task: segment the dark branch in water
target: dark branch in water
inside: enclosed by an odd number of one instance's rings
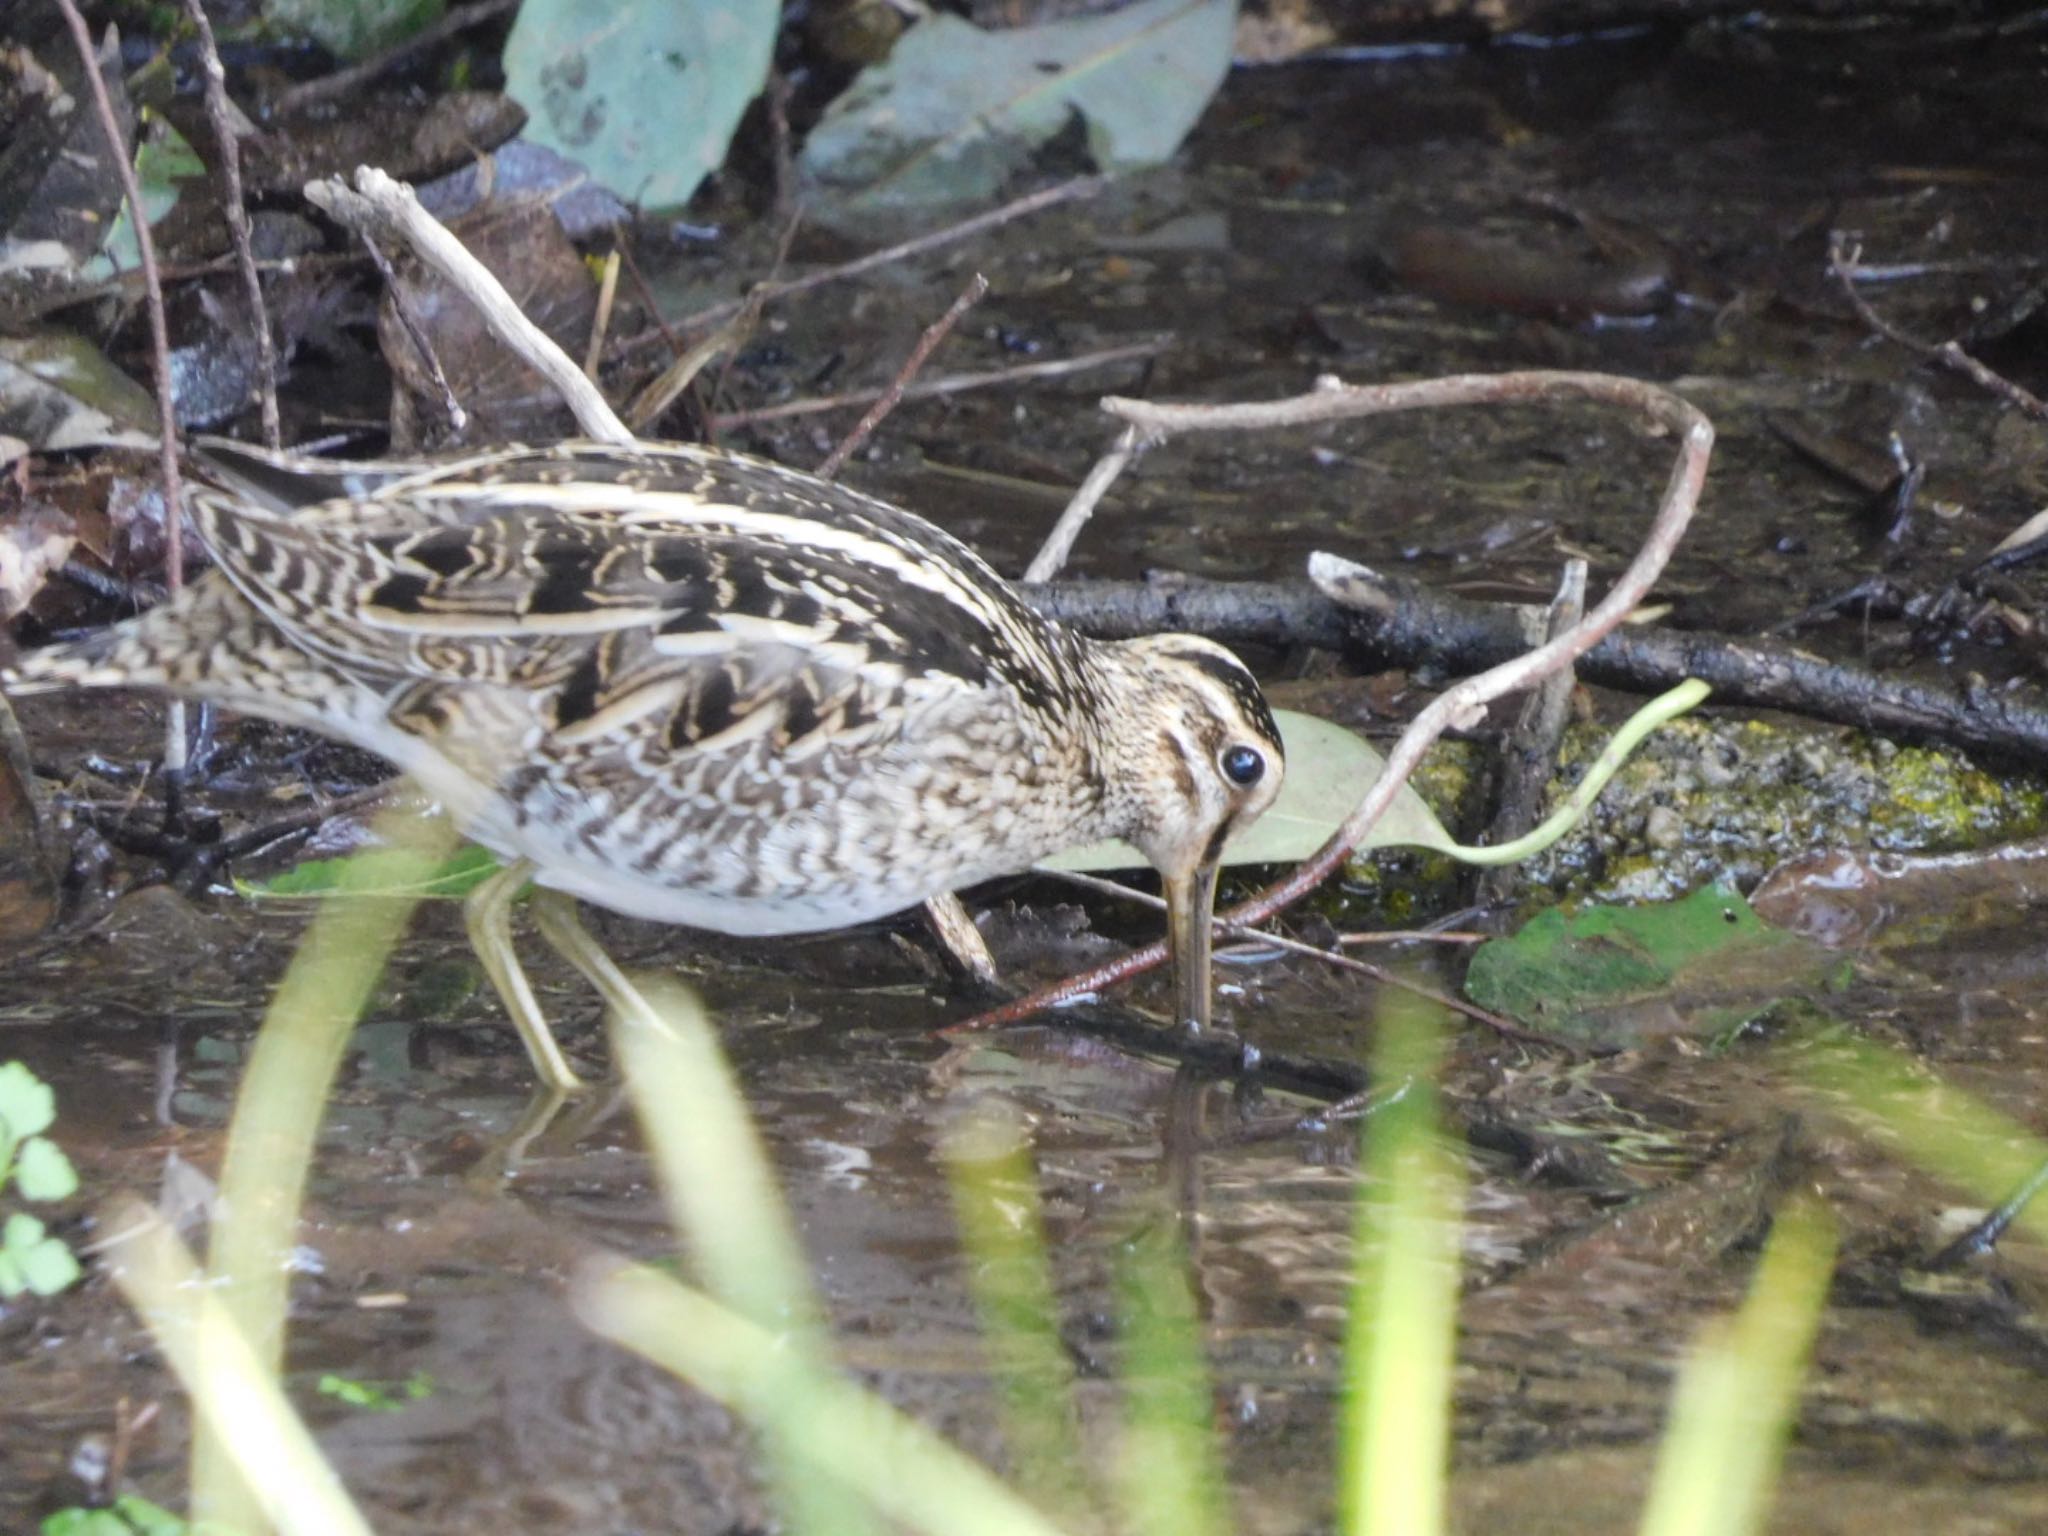
[[[1077,581],[1025,587],[1025,595],[1046,615],[1091,633],[1116,637],[1179,629],[1224,641],[1279,646],[1305,644],[1350,655],[1361,665],[1383,667],[1428,664],[1460,673],[1483,669],[1522,652],[1541,635],[1542,608],[1451,598],[1412,581],[1375,573],[1378,600],[1369,608],[1346,610],[1307,581],[1231,583],[1181,580],[1170,583]],[[2048,761],[2048,711],[2037,702],[1965,686],[1888,677],[1780,645],[1650,626],[1627,626],[1604,637],[1575,664],[1581,681],[1650,694],[1695,676],[1713,687],[1715,703],[1777,709],[1882,733],[1946,743],[2039,762]]]

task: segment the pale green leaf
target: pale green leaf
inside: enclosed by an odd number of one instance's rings
[[[524,137],[578,162],[611,190],[646,207],[671,207],[686,203],[705,176],[720,167],[742,113],[765,84],[780,14],[775,0],[525,0],[503,54],[507,93],[531,114]]]
[[[69,1198],[78,1188],[77,1174],[66,1154],[46,1138],[35,1136],[21,1146],[14,1170],[15,1187],[22,1198],[31,1201],[55,1201]]]
[[[146,1499],[130,1494],[118,1497],[110,1508],[92,1509],[75,1506],[56,1511],[45,1517],[39,1529],[39,1536],[187,1536],[191,1528],[181,1517]]]
[[[12,1061],[0,1066],[0,1141],[26,1139],[48,1129],[55,1121],[55,1099],[53,1091],[22,1062]]]
[[[465,844],[437,863],[424,863],[413,849],[369,847],[348,855],[305,861],[262,881],[237,883],[242,894],[255,898],[322,898],[342,894],[358,897],[461,899],[501,868],[496,858],[478,845]]]
[[[136,152],[134,168],[146,221],[152,229],[175,207],[185,182],[204,179],[206,167],[187,140],[165,120],[153,117]],[[140,269],[140,249],[130,205],[124,200],[99,253],[81,269],[86,277],[102,281],[117,271]]]
[[[1104,171],[1155,164],[1172,156],[1230,67],[1236,0],[1141,0],[1114,13],[1072,18],[1035,27],[986,32],[950,14],[933,14],[905,35],[887,61],[866,71],[831,107],[806,141],[799,166],[812,188],[845,212],[918,210],[991,196],[1078,114],[1085,123],[1090,154]]]
[[[40,451],[57,452],[101,445],[145,447],[155,444],[154,404],[150,396],[82,335],[59,327],[42,326],[23,336],[0,336],[0,431],[22,438]]]
[[[47,1237],[14,1255],[27,1290],[39,1296],[51,1296],[65,1289],[80,1278],[82,1271],[77,1259],[63,1242],[55,1238]]]

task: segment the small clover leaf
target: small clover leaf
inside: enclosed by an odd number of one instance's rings
[[[30,1201],[54,1201],[66,1199],[77,1191],[79,1180],[73,1165],[62,1150],[44,1137],[34,1136],[21,1146],[14,1170],[14,1184],[21,1198]]]
[[[45,1130],[55,1121],[55,1099],[53,1091],[21,1062],[12,1061],[0,1066],[0,1145],[9,1140],[21,1141]]]
[[[75,1258],[61,1240],[49,1235],[43,1221],[24,1213],[13,1213],[0,1228],[0,1299],[12,1299],[26,1290],[42,1297],[57,1293],[76,1281],[82,1272]]]

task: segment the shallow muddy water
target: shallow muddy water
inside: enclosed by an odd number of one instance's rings
[[[1091,405],[1105,390],[1220,399],[1295,394],[1323,370],[1357,381],[1520,366],[1602,368],[1666,380],[1714,417],[1721,440],[1702,517],[1661,591],[1673,624],[1752,632],[1887,567],[1934,587],[2039,503],[2048,434],[1989,398],[1868,338],[1824,277],[1827,230],[1859,230],[1866,261],[1945,263],[1934,275],[1869,291],[1895,320],[1944,337],[2028,289],[2042,248],[2048,156],[1996,75],[1886,74],[1881,57],[1737,33],[1238,72],[1180,164],[848,296],[837,289],[791,308],[734,382],[771,400],[843,353],[845,377],[882,376],[972,267],[996,284],[946,366],[999,361],[990,327],[1055,354],[1172,332],[1151,369],[901,408],[850,477],[932,515],[1015,571],[1110,432]],[[2048,1523],[2048,1255],[2018,1235],[1937,1290],[1915,1277],[1956,1225],[1958,1197],[1786,1085],[1784,1025],[1713,1043],[1672,1030],[1592,1061],[1460,1025],[1445,1085],[1470,1167],[1453,1501],[1466,1530],[1632,1530],[1679,1352],[1742,1292],[1773,1205],[1793,1189],[1815,1190],[1841,1218],[1844,1247],[1774,1529],[2029,1532]],[[1287,1129],[1318,1104],[1254,1081],[1220,1082],[1049,1026],[949,1042],[933,1032],[971,1010],[899,931],[737,944],[605,917],[597,929],[622,961],[690,979],[717,1018],[801,1225],[844,1354],[863,1379],[976,1451],[999,1457],[993,1401],[936,1148],[977,1101],[1000,1097],[1026,1117],[1049,1216],[1063,1321],[1091,1422],[1114,1413],[1109,1257],[1136,1227],[1184,1216],[1241,1527],[1271,1533],[1325,1529],[1356,1173],[1352,1127]],[[673,1245],[629,1112],[601,1096],[508,1152],[528,1105],[529,1070],[443,904],[422,912],[357,1036],[322,1134],[292,1305],[290,1387],[383,1536],[553,1525],[598,1532],[766,1529],[747,1438],[727,1414],[583,1332],[561,1299],[566,1276],[597,1246],[658,1259]],[[1083,574],[1295,575],[1309,550],[1332,549],[1477,596],[1542,602],[1569,553],[1610,574],[1630,552],[1666,471],[1666,449],[1608,414],[1581,407],[1426,417],[1169,448],[1122,485],[1076,553]],[[57,1090],[60,1138],[92,1191],[159,1189],[167,1160],[212,1169],[251,1034],[304,910],[159,889],[129,893],[98,926],[0,969],[0,1059],[21,1058]],[[1851,979],[1807,1008],[1889,1044],[2037,1127],[2048,1054],[2032,890],[1916,895],[1955,926],[1857,950]],[[68,1496],[63,1468],[82,1440],[108,1435],[118,1401],[163,1404],[128,1464],[135,1488],[175,1504],[183,1490],[184,1410],[139,1325],[99,1279],[54,1301],[0,1310],[0,1528]],[[1653,238],[1669,269],[1666,309],[1596,325],[1430,296],[1402,266],[1422,225],[1579,254],[1581,236],[1525,199],[1540,193]],[[1220,970],[1219,1013],[1260,1043],[1358,1062],[1369,1046],[1377,991],[1358,977],[1261,956]],[[978,895],[1004,958],[1048,978],[1150,923],[1041,883]],[[1872,537],[1863,494],[1813,466],[1772,423],[1787,414],[1878,452],[1893,429],[1928,466],[1921,501],[1900,541]],[[40,702],[22,714],[39,766],[74,785],[87,753],[149,755],[143,708]],[[527,944],[545,1005],[583,1065],[605,1065],[594,998]],[[286,743],[252,732],[248,799],[288,779],[346,790],[361,765],[285,763]],[[434,1388],[391,1414],[348,1408],[315,1390],[322,1373]],[[1944,635],[1919,665],[2025,675],[2025,649]],[[735,253],[678,264],[664,284],[679,305],[736,291]],[[1800,640],[1849,660],[1886,640],[1849,619]],[[839,426],[734,441],[807,464]],[[1353,717],[1415,709],[1415,690],[1358,683]],[[1412,948],[1391,961],[1454,989],[1457,952]],[[1380,913],[1364,896],[1332,914],[1362,924]]]

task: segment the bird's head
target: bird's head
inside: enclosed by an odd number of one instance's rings
[[[1190,635],[1167,634],[1102,646],[1098,654],[1117,678],[1106,726],[1112,832],[1133,845],[1161,872],[1169,912],[1169,937],[1175,961],[1179,1022],[1198,1029],[1208,1024],[1210,931],[1218,862],[1228,837],[1264,812],[1277,796],[1284,773],[1283,749],[1273,716],[1253,675],[1229,650]]]

